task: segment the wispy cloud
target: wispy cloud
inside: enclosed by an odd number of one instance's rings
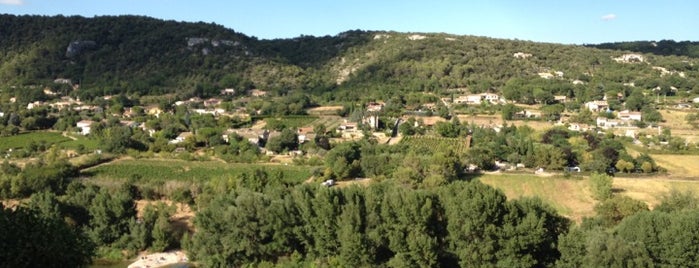
[[[617,15],[612,13],[605,15],[600,18],[605,21],[609,21],[613,20],[617,18]]]

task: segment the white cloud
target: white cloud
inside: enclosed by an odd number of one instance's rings
[[[601,17],[602,20],[607,21],[613,20],[617,18],[616,14],[611,13],[606,15],[605,15]]]
[[[24,4],[24,0],[0,0],[0,5],[22,5]]]

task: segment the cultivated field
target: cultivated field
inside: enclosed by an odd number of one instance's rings
[[[307,113],[311,115],[336,115],[338,112],[343,110],[345,108],[342,106],[322,106],[318,107],[307,109]]]
[[[457,154],[465,153],[469,146],[469,140],[465,138],[450,138],[427,136],[404,136],[400,142],[401,144],[405,144],[413,150],[419,152],[432,152],[430,153],[442,152],[448,149],[452,149]]]
[[[90,168],[82,171],[84,176],[101,181],[124,181],[128,179],[134,179],[148,182],[155,181],[165,182],[174,180],[178,181],[201,182],[213,179],[235,179],[244,174],[251,174],[257,171],[263,171],[273,178],[277,176],[287,183],[300,183],[311,176],[311,168],[304,166],[265,164],[226,163],[214,161],[188,161],[168,159],[128,159],[120,160]]]
[[[48,145],[60,143],[70,141],[70,139],[61,135],[61,133],[53,132],[31,132],[13,136],[1,137],[0,140],[0,151],[6,151],[9,149],[24,148],[28,147],[32,143],[44,143]]]
[[[77,149],[81,144],[83,148],[87,150],[92,150],[96,149],[98,145],[96,140],[90,140],[83,136],[75,135],[77,136],[64,136],[58,132],[35,131],[37,132],[34,132],[25,133],[13,136],[0,137],[0,151],[6,151],[10,149],[25,148],[29,147],[31,143],[40,144],[44,144],[48,147],[55,144],[59,145],[61,148],[72,149]]]

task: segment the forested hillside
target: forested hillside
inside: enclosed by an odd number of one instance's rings
[[[177,92],[181,97],[214,95],[222,88],[250,89],[260,88],[280,94],[293,90],[302,90],[322,97],[326,101],[354,101],[362,99],[388,99],[396,92],[427,91],[447,94],[447,89],[466,88],[473,92],[501,91],[509,98],[523,102],[534,102],[533,89],[539,88],[552,93],[577,97],[580,102],[597,98],[607,92],[631,91],[623,83],[633,83],[638,87],[649,89],[659,87],[667,92],[672,86],[683,92],[692,91],[699,92],[695,82],[699,69],[694,58],[643,54],[643,64],[630,64],[613,60],[628,52],[577,46],[441,34],[351,31],[323,37],[303,36],[291,39],[258,40],[214,24],[173,22],[134,16],[106,17],[50,17],[1,15],[0,22],[0,81],[5,86],[51,85],[56,78],[70,79],[71,84],[80,84],[82,90],[78,94],[85,98],[107,94],[156,95]],[[687,52],[662,54],[694,55],[690,46],[686,46]],[[661,67],[672,74],[683,72],[682,76],[665,74],[655,67]],[[552,74],[554,79],[541,78]]]
[[[667,55],[686,56],[694,58],[699,58],[699,42],[684,41],[678,42],[671,40],[662,40],[657,42],[651,41],[620,42],[610,43],[605,43],[593,45],[589,45],[587,46],[603,49],[608,49],[634,51],[644,53],[650,53],[658,55]]]

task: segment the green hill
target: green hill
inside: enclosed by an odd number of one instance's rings
[[[663,56],[644,54],[644,64],[619,63],[613,60],[626,52],[578,46],[431,33],[372,32],[356,30],[323,37],[303,36],[291,39],[259,40],[215,24],[166,21],[140,16],[97,17],[91,18],[0,15],[0,87],[24,87],[40,85],[72,91],[54,83],[57,78],[70,79],[73,84],[80,84],[80,90],[72,93],[86,99],[107,94],[156,95],[175,93],[182,97],[195,96],[208,97],[227,87],[241,89],[262,88],[281,95],[291,90],[302,90],[317,96],[323,101],[355,101],[363,99],[390,99],[398,95],[409,96],[411,92],[433,92],[448,96],[451,89],[467,88],[472,92],[495,91],[524,103],[535,102],[534,91],[541,89],[552,94],[574,96],[581,101],[600,98],[605,93],[622,91],[628,95],[632,89],[624,87],[623,83],[633,83],[640,89],[651,89],[659,86],[667,91],[673,86],[680,92],[699,93],[697,59],[683,56]],[[671,72],[684,75],[664,75],[654,67],[662,67]],[[552,79],[540,78],[547,73],[553,75]]]

